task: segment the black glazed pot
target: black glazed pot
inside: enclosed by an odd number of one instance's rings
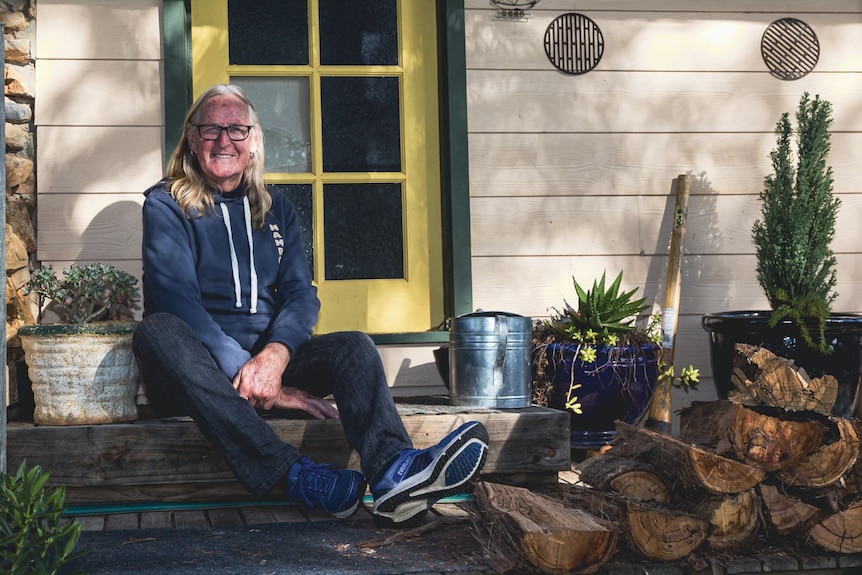
[[[851,417],[856,415],[862,367],[860,353],[862,342],[862,315],[852,314],[832,314],[827,320],[825,334],[832,353],[824,354],[806,344],[797,325],[790,319],[783,320],[774,327],[768,326],[772,311],[734,311],[703,315],[702,326],[709,333],[711,362],[715,387],[719,398],[726,399],[733,388],[731,377],[734,344],[745,343],[763,347],[779,356],[792,360],[813,378],[828,374],[835,377],[839,384],[838,396],[832,411],[834,416]],[[817,324],[813,322],[807,327],[814,338],[817,333]]]

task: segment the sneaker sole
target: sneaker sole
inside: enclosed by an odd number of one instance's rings
[[[403,524],[429,509],[437,500],[459,492],[461,487],[473,480],[483,466],[487,458],[489,438],[486,430],[480,425],[473,425],[451,439],[437,458],[433,465],[429,465],[423,472],[412,477],[374,503],[373,513],[395,524]]]

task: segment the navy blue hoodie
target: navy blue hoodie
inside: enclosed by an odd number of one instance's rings
[[[292,204],[280,193],[272,193],[273,204],[266,216],[265,230],[254,229],[249,221],[247,203],[240,192],[214,196],[215,211],[197,217],[187,218],[162,181],[146,191],[143,209],[143,272],[144,316],[158,312],[166,312],[177,316],[193,328],[225,374],[232,379],[243,365],[269,342],[278,342],[286,345],[293,351],[309,339],[317,321],[320,305],[303,250],[296,213]],[[253,265],[250,255],[249,234],[254,252]]]

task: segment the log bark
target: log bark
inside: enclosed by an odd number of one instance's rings
[[[743,492],[757,485],[766,476],[763,471],[741,462],[715,454],[709,451],[648,429],[618,422],[616,427],[617,433],[612,444],[612,452],[621,457],[632,457],[650,462],[659,473],[668,474],[664,478],[670,486],[677,482],[687,489],[701,489],[713,494],[722,495]]]
[[[514,548],[529,564],[545,573],[560,574],[579,573],[593,573],[604,565],[616,551],[619,530],[615,525],[592,515],[580,509],[567,508],[556,501],[523,488],[483,482],[477,482],[474,491],[477,503],[489,523],[505,529]]]
[[[795,534],[808,529],[819,520],[820,512],[818,507],[804,502],[800,499],[784,492],[776,486],[768,484],[761,484],[758,488],[763,505],[765,518],[768,526],[768,531],[773,531],[779,536],[783,537]]]
[[[688,407],[680,410],[680,440],[703,447],[709,447],[716,455],[724,455],[731,451],[730,439],[740,406],[727,400],[717,400],[705,402],[699,401],[694,402]]]
[[[651,501],[663,504],[670,504],[671,498],[666,483],[660,478],[658,473],[647,463],[631,458],[618,457],[611,452],[588,458],[577,466],[582,481],[598,490],[614,492],[639,501]]]
[[[736,389],[729,396],[732,401],[747,405],[754,405],[775,407],[791,411],[812,411],[828,417],[837,398],[838,383],[835,377],[828,375],[818,378],[811,379],[803,368],[796,366],[793,361],[783,358],[764,348],[747,344],[736,344],[734,350],[734,365],[731,379]]]

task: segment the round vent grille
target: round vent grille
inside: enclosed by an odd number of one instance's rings
[[[594,21],[587,17],[576,13],[568,13],[560,16],[552,21],[545,32],[544,45],[546,54],[550,62],[560,71],[571,74],[582,74],[590,71],[598,64],[602,56],[604,48],[604,39],[601,31]]]
[[[820,47],[818,39],[811,27],[803,21],[793,18],[782,18],[769,25],[762,38],[761,47],[762,57],[772,75],[784,80],[795,80],[803,77],[813,70],[819,58]]]

